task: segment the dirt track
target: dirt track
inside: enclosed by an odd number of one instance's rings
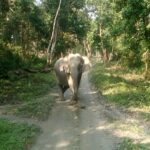
[[[43,130],[43,134],[39,137],[37,143],[32,148],[32,150],[87,150],[93,150],[91,149],[97,150],[101,149],[102,150],[112,150],[116,147],[118,142],[118,138],[114,135],[113,134],[111,130],[106,129],[106,126],[108,126],[108,123],[100,104],[98,101],[97,94],[96,92],[90,89],[90,85],[88,79],[88,75],[86,72],[83,76],[80,88],[79,93],[80,104],[77,106],[70,106],[69,104],[69,100],[68,100],[64,102],[60,102],[58,101],[56,105],[53,109],[50,117],[48,121],[44,122],[42,126]],[[66,94],[66,99],[69,99],[71,97],[70,92],[69,90]]]
[[[43,131],[42,135],[38,139],[34,146],[30,150],[116,150],[123,137],[126,136],[135,139],[149,139],[149,137],[145,137],[145,133],[134,133],[128,130],[128,124],[137,122],[132,120],[128,120],[128,116],[122,114],[118,111],[112,109],[108,106],[104,104],[100,101],[103,101],[95,90],[92,90],[88,77],[88,73],[84,73],[81,84],[80,88],[79,93],[80,104],[76,106],[69,105],[69,99],[71,95],[70,91],[67,92],[65,96],[67,100],[65,102],[61,102],[58,100],[51,113],[49,119],[41,124]]]

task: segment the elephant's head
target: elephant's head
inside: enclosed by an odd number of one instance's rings
[[[63,66],[63,70],[67,76],[68,75],[71,73],[70,70],[68,63],[67,65]]]
[[[66,74],[70,74],[70,69],[68,64],[66,63],[64,63],[60,65],[60,71],[64,72]]]

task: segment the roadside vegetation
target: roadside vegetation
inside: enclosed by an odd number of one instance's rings
[[[11,113],[27,117],[39,119],[46,119],[50,111],[54,101],[52,96],[50,96],[50,93],[55,86],[55,80],[54,73],[50,72],[48,73],[34,73],[28,74],[24,77],[20,77],[16,76],[12,79],[1,79],[0,82],[0,88],[2,89],[0,92],[0,105],[4,105],[8,104],[12,106],[12,109],[7,110],[7,113]]]
[[[94,68],[91,73],[92,75],[91,79],[94,84],[97,88],[102,94],[102,95],[106,97],[108,101],[120,106],[122,106],[128,108],[136,108],[143,109],[143,111],[147,112],[147,116],[146,114],[145,116],[147,120],[150,118],[148,114],[150,110],[150,81],[144,79],[140,70],[133,70],[125,67],[121,67],[119,64],[111,63],[106,64],[98,63]]]
[[[117,150],[150,150],[150,144],[139,144],[133,143],[135,142],[128,138],[125,138],[121,144],[119,146]]]
[[[52,70],[44,72],[40,70],[44,68],[45,60],[40,60],[35,58],[31,61],[22,62],[22,67],[17,65],[12,69],[11,63],[10,65],[11,71],[8,71],[8,68],[5,68],[7,72],[2,74],[4,76],[0,80],[0,105],[2,109],[0,113],[6,115],[14,115],[20,117],[24,117],[31,118],[37,120],[46,120],[48,117],[52,107],[54,103],[54,96],[51,95],[56,84],[55,78],[54,74]],[[39,133],[40,128],[34,125],[23,124],[19,122],[17,123],[11,121],[0,119],[0,150],[21,150],[25,149],[25,150],[29,149],[34,142]],[[31,69],[26,71],[26,70],[27,67]]]
[[[10,121],[4,119],[0,119],[0,150],[24,150],[28,149],[35,140],[37,135],[40,133],[40,129],[34,125],[29,125],[25,123],[18,123]]]
[[[106,103],[108,103],[112,105],[114,105],[121,110],[122,109],[127,110],[126,113],[129,111],[131,113],[133,111],[137,113],[139,118],[140,118],[146,122],[150,122],[150,81],[144,79],[142,72],[142,70],[138,69],[132,69],[121,65],[115,62],[111,62],[107,63],[98,63],[92,68],[91,75],[91,80],[92,82],[101,94],[105,97]],[[142,144],[129,138],[124,138],[121,144],[119,145],[118,150],[150,150],[150,145],[148,144]],[[132,125],[128,125],[129,129],[132,128],[134,129],[130,132],[137,132],[134,130],[141,130],[139,126],[137,125],[135,126],[131,124]]]

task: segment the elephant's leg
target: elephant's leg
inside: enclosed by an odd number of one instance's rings
[[[80,74],[78,74],[77,81],[73,83],[75,84],[72,89],[73,93],[72,100],[76,101],[77,103],[78,99],[78,90],[80,83],[82,75],[82,73]]]
[[[61,84],[59,84],[60,92],[60,96],[62,101],[64,101],[64,97],[63,88]]]
[[[72,100],[77,102],[78,100],[77,92],[75,93],[73,93]]]
[[[81,72],[78,76],[78,88],[79,88],[82,75],[82,74]]]
[[[73,94],[72,98],[71,99],[71,100],[76,101],[77,101],[77,85],[75,81],[76,80],[72,80],[74,79],[70,76],[68,78],[68,83],[71,90]]]
[[[59,84],[60,90],[60,92],[61,100],[64,101],[64,92],[70,87],[66,85]]]
[[[76,102],[78,101],[78,88],[76,84],[72,89],[73,97],[72,95],[72,100]]]

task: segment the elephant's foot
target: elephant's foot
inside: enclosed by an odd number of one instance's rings
[[[75,100],[71,100],[69,104],[70,105],[75,105],[79,102]]]
[[[79,96],[75,95],[73,96],[72,96],[71,100],[74,101],[76,101],[77,103],[78,99],[78,97]]]

